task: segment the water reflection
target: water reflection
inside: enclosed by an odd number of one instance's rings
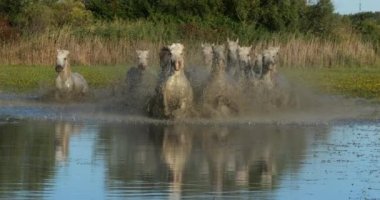
[[[224,127],[219,128],[215,128],[207,129],[202,130],[201,137],[202,141],[202,149],[205,153],[209,171],[209,175],[214,192],[221,193],[223,190],[223,186],[225,173],[226,169],[226,165],[230,165],[231,153],[235,149],[231,149],[229,136],[231,136],[228,129]]]
[[[165,162],[169,168],[171,175],[169,182],[170,182],[170,199],[180,199],[182,190],[183,178],[183,174],[185,169],[186,163],[189,158],[192,148],[192,142],[193,138],[189,128],[185,126],[169,126],[164,128],[164,132],[162,148],[162,152]]]
[[[134,188],[139,187],[140,191],[133,190],[134,194],[138,193],[151,194],[161,191],[161,195],[174,199],[178,199],[182,196],[193,197],[203,195],[215,197],[222,196],[225,192],[242,191],[264,191],[276,188],[280,176],[288,171],[296,172],[303,157],[299,156],[306,152],[308,133],[314,129],[298,126],[275,126],[271,125],[243,126],[196,126],[175,125],[165,126],[127,125],[111,128],[105,125],[99,139],[99,145],[103,151],[103,155],[107,161],[108,175],[108,189],[113,193],[123,192],[119,189]],[[327,127],[318,127],[320,132]]]
[[[80,124],[65,122],[14,122],[0,124],[0,199],[109,199],[132,198],[179,199],[186,198],[217,199],[221,198],[232,199],[250,198],[267,199],[334,199],[347,198],[360,199],[364,198],[375,199],[379,196],[379,185],[380,126],[376,123],[350,123],[346,125],[322,125],[312,126],[290,125],[261,125],[247,126],[195,125],[105,124]]]
[[[56,161],[60,163],[64,163],[67,161],[69,150],[69,144],[71,135],[76,134],[78,134],[82,128],[82,126],[76,125],[72,123],[66,122],[56,122],[55,127],[55,157]]]
[[[4,124],[0,125],[0,198],[9,199],[21,198],[30,199],[41,199],[41,194],[37,191],[41,191],[50,186],[49,181],[54,175],[55,162],[54,135],[52,131],[54,128],[54,124],[45,123],[42,125],[36,122],[29,122],[31,123],[19,124]],[[22,191],[30,191],[23,193],[18,193]]]
[[[107,169],[107,179],[106,183],[108,187],[114,195],[119,195],[118,192],[124,193],[123,188],[130,188],[132,183],[134,188],[144,191],[153,191],[154,189],[153,184],[149,185],[145,183],[154,182],[165,182],[166,173],[162,173],[162,169],[164,168],[164,163],[161,162],[160,151],[162,140],[162,136],[160,134],[150,135],[150,129],[149,125],[134,125],[126,126],[113,124],[104,126],[100,130],[97,143],[97,150],[99,155],[102,155]],[[159,145],[155,145],[156,140],[161,140]]]
[[[284,126],[280,127],[265,125],[250,127],[226,127],[204,128],[201,135],[202,149],[206,156],[208,163],[210,183],[216,195],[220,195],[223,191],[246,190],[250,191],[261,190],[265,190],[275,188],[280,175],[287,170],[297,170],[299,161],[294,159],[302,159],[299,156],[291,160],[287,159],[295,155],[299,155],[303,154],[307,146],[307,136],[306,129],[301,127]]]

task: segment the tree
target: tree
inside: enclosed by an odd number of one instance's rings
[[[22,11],[24,7],[27,3],[29,1],[25,0],[0,0],[0,17],[4,17],[7,18],[12,22],[14,21],[18,14]]]
[[[307,26],[308,30],[318,35],[323,35],[331,33],[332,31],[335,19],[334,16],[334,7],[331,1],[332,0],[319,0],[317,4],[309,6],[308,13],[308,19],[309,23]]]

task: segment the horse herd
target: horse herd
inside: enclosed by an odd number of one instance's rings
[[[261,108],[263,101],[274,106],[279,106],[269,102],[276,102],[280,99],[285,99],[290,95],[278,95],[277,72],[277,64],[279,47],[271,47],[259,53],[252,54],[252,46],[240,46],[238,40],[232,41],[228,39],[226,48],[224,44],[202,44],[202,51],[204,58],[201,74],[206,78],[200,79],[195,71],[185,70],[184,45],[180,43],[175,43],[161,48],[159,55],[160,69],[158,77],[148,72],[148,64],[149,50],[137,50],[138,65],[130,69],[127,73],[123,91],[126,96],[126,104],[138,107],[152,117],[164,119],[180,119],[197,116],[217,118],[235,116],[247,110],[247,105],[256,105]],[[88,94],[88,85],[85,79],[79,73],[72,73],[68,60],[69,50],[57,50],[57,60],[55,69],[58,74],[56,81],[56,91],[55,95],[58,99]],[[147,76],[155,80],[146,80]]]

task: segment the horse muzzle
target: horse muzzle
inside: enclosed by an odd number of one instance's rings
[[[60,72],[63,70],[63,66],[59,65],[56,65],[55,70],[55,71],[59,73]]]
[[[141,62],[138,66],[139,69],[144,70],[147,68],[147,64],[143,64]]]
[[[179,61],[176,61],[172,62],[172,65],[175,71],[179,71],[181,68],[181,63]]]

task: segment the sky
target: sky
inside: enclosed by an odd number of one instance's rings
[[[341,14],[350,14],[359,12],[359,5],[361,1],[361,10],[362,12],[367,11],[379,11],[380,13],[380,0],[332,0],[334,4],[335,8],[335,11]]]

